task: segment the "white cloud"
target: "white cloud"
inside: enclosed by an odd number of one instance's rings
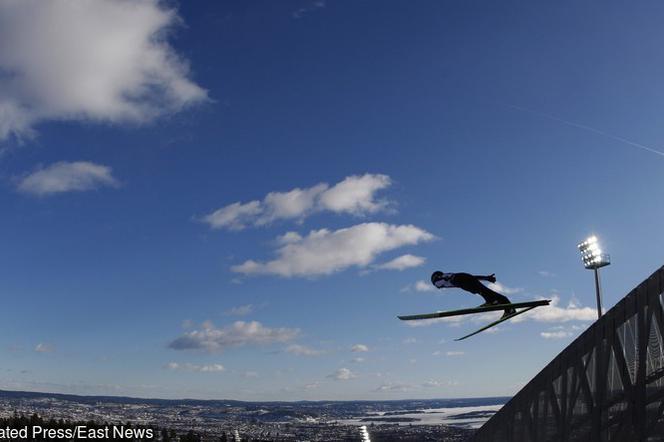
[[[568,303],[567,307],[560,307],[560,298],[557,294],[551,297],[551,303],[549,306],[539,307],[523,315],[515,317],[512,322],[520,322],[526,320],[530,320],[538,322],[556,323],[560,323],[572,321],[593,321],[597,319],[597,313],[596,309],[589,307],[581,307],[574,299]]]
[[[426,259],[422,257],[416,256],[410,254],[406,254],[396,258],[385,263],[381,264],[375,266],[376,269],[387,270],[396,270],[401,271],[406,269],[420,266],[425,263]]]
[[[41,168],[22,178],[18,184],[18,190],[24,193],[43,196],[66,192],[91,190],[101,186],[108,186],[115,187],[119,185],[118,181],[112,176],[111,168],[90,162],[80,161],[78,162],[57,162],[45,168]]]
[[[337,213],[347,213],[358,215],[373,213],[386,207],[388,202],[376,200],[375,194],[391,184],[390,178],[386,175],[374,174],[367,174],[347,177],[342,181],[331,187],[326,183],[320,183],[308,188],[297,188],[284,192],[270,192],[260,201],[256,200],[245,203],[237,202],[228,205],[214,211],[202,217],[201,221],[208,224],[212,229],[219,229],[240,230],[248,226],[262,226],[277,220],[294,220],[301,221],[314,213],[326,211]]]
[[[276,244],[280,245],[284,245],[298,242],[302,240],[302,236],[296,232],[291,231],[284,234],[278,237],[277,236]]]
[[[32,135],[32,125],[45,120],[82,120],[141,123],[207,99],[207,93],[188,78],[188,64],[168,45],[169,30],[181,21],[175,10],[167,8],[160,0],[8,0],[0,2],[0,124],[0,141],[13,134],[19,137]]]
[[[164,367],[170,370],[177,371],[184,371],[203,372],[208,373],[217,372],[221,372],[225,370],[224,366],[220,364],[216,364],[198,365],[189,363],[181,364],[174,362],[170,362]]]
[[[365,358],[360,357],[356,357],[351,360],[351,362],[356,363],[361,363],[365,361]]]
[[[8,98],[2,98],[0,101],[0,141],[6,139],[10,134],[14,134],[18,136],[33,136],[33,130],[31,129],[32,119],[29,113],[21,109],[15,101]],[[0,151],[1,155],[4,151]]]
[[[393,383],[389,382],[391,383],[386,383],[381,385],[374,390],[380,392],[406,392],[412,390],[412,386],[408,384]]]
[[[448,317],[406,321],[407,325],[411,327],[419,327],[428,326],[439,323],[444,323],[453,327],[457,327],[466,322],[481,323],[488,323],[497,319],[501,316],[502,312],[489,312],[489,313],[466,315]]]
[[[435,287],[431,284],[423,280],[418,280],[415,284],[415,290],[419,292],[423,292],[436,291]]]
[[[262,210],[258,201],[253,201],[244,204],[236,202],[215,211],[205,216],[202,220],[214,228],[226,227],[230,230],[240,230],[244,228],[247,221],[260,214]]]
[[[55,348],[52,344],[46,343],[38,343],[34,349],[35,352],[42,353],[49,353],[54,352]]]
[[[561,331],[540,332],[540,336],[546,339],[562,339],[570,337],[574,334],[573,333],[569,331],[559,330]]]
[[[299,334],[299,329],[283,328],[269,328],[256,321],[247,322],[243,321],[237,321],[231,325],[221,328],[217,328],[209,322],[203,324],[202,329],[188,332],[172,341],[169,345],[170,349],[181,350],[198,349],[210,352],[221,351],[228,348],[249,345],[264,345],[289,342]]]
[[[304,385],[304,389],[309,390],[316,389],[320,387],[320,382],[313,382]]]
[[[546,339],[563,339],[571,337],[576,334],[576,333],[585,329],[585,326],[577,325],[561,325],[550,328],[548,331],[541,332],[540,336]]]
[[[327,376],[329,378],[342,381],[349,380],[357,377],[357,375],[347,368],[340,368],[333,373]]]
[[[410,284],[404,287],[399,291],[404,292],[409,292],[414,289],[415,291],[422,292],[431,292],[437,289],[431,284],[423,280],[417,280],[414,284],[410,285]]]
[[[231,316],[245,316],[251,314],[254,310],[254,306],[251,304],[248,304],[240,306],[234,307],[225,312],[226,315]]]
[[[442,356],[443,354],[448,357],[456,357],[465,355],[465,352],[461,351],[448,351],[444,353],[442,351],[438,350],[432,353],[433,356]]]
[[[207,364],[209,365],[204,365],[200,366],[194,365],[192,366],[195,371],[204,372],[220,372],[225,370],[225,368],[220,364]]]
[[[266,195],[263,201],[262,215],[256,221],[256,225],[264,225],[280,219],[298,219],[306,217],[315,209],[318,197],[328,189],[328,185],[321,183],[310,188],[304,189],[297,188],[287,192],[272,192]]]
[[[371,264],[379,254],[404,246],[432,240],[433,235],[413,225],[390,225],[383,223],[365,223],[333,231],[327,229],[313,230],[307,236],[300,239],[293,237],[292,241],[277,248],[277,259],[263,263],[250,260],[230,268],[234,272],[247,275],[272,274],[286,277],[326,275],[337,272],[352,266],[363,268]]]
[[[356,344],[351,347],[351,351],[354,352],[368,352],[369,350],[368,346],[363,344]]]
[[[366,174],[361,176],[357,175],[348,177],[320,195],[320,205],[323,209],[338,213],[351,213],[359,215],[376,212],[386,207],[387,201],[374,201],[375,193],[391,185],[391,180],[387,175],[371,174]]]
[[[491,334],[495,334],[499,333],[503,331],[503,328],[499,326],[494,326],[484,331],[484,333]]]
[[[293,344],[286,347],[285,351],[289,353],[293,354],[297,356],[318,356],[324,354],[325,352],[321,350],[316,350],[309,347],[297,344]]]
[[[487,285],[490,289],[502,294],[506,295],[510,295],[522,292],[524,290],[521,288],[512,288],[504,285],[499,282],[495,282],[497,283],[488,283]]]
[[[423,389],[424,388],[437,388],[441,387],[458,385],[458,381],[450,380],[446,381],[428,380],[422,384]]]
[[[211,372],[224,371],[225,369],[223,365],[219,364],[208,364],[206,365],[196,365],[194,366],[197,372],[198,371],[207,372]]]
[[[447,351],[446,354],[446,356],[451,357],[462,356],[466,353],[462,351]]]

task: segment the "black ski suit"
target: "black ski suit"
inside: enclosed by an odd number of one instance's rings
[[[483,297],[487,305],[494,304],[510,304],[509,299],[505,296],[490,289],[480,282],[482,280],[495,282],[495,277],[492,275],[488,276],[474,275],[466,273],[449,273],[435,272],[432,276],[432,282],[437,288],[456,287],[474,294],[478,294]],[[505,316],[514,313],[514,308],[509,308],[505,310]],[[436,280],[433,279],[437,276]]]

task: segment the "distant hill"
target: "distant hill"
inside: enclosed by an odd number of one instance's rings
[[[184,405],[193,406],[220,407],[242,407],[248,409],[270,406],[285,408],[290,406],[318,408],[324,406],[341,406],[345,408],[364,407],[368,404],[381,405],[383,409],[424,408],[446,408],[467,407],[481,405],[500,405],[506,403],[511,397],[465,398],[433,399],[386,400],[382,401],[367,400],[355,401],[274,401],[258,402],[218,399],[220,400],[178,399],[141,398],[121,396],[87,396],[70,394],[20,391],[0,390],[0,398],[15,399],[27,399],[50,398],[79,403],[92,404],[100,402],[122,404],[142,404],[170,406]]]

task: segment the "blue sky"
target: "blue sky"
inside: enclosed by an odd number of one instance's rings
[[[614,263],[602,272],[605,307],[611,306],[663,263],[662,206],[664,152],[661,3],[595,3],[399,1],[277,1],[174,2],[107,0],[76,2],[5,1],[0,8],[0,292],[4,303],[0,342],[3,361],[0,388],[97,394],[261,400],[435,398],[512,395],[594,320],[593,276],[583,269],[575,245],[590,233],[598,234]],[[455,290],[433,291],[427,283],[432,270],[496,273],[500,287],[515,302],[547,297],[555,304],[459,344],[452,340],[490,320],[486,317],[413,325],[398,322],[395,315],[476,306],[482,298]]]

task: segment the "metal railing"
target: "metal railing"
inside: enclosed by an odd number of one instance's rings
[[[475,433],[471,441],[478,442],[522,441],[526,442],[605,441],[664,441],[664,267],[663,266],[632,291],[567,347]]]

